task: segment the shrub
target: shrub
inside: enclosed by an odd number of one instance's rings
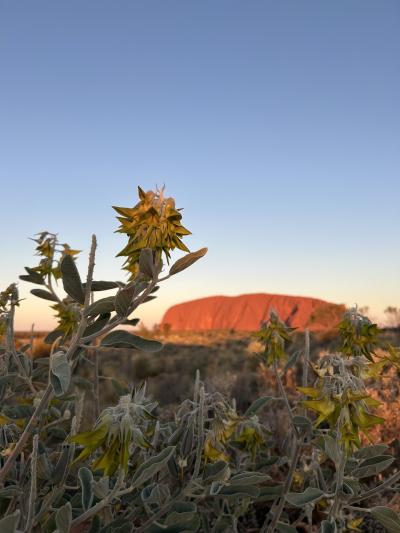
[[[13,317],[20,304],[17,284],[13,284],[0,294],[0,321],[4,343],[0,353],[0,446],[0,532],[134,532],[141,533],[203,531],[207,532],[272,531],[292,533],[301,523],[319,524],[324,533],[357,528],[364,514],[370,515],[390,531],[400,531],[400,516],[385,506],[364,507],[364,502],[395,488],[400,476],[398,471],[373,486],[376,476],[392,466],[393,460],[385,444],[366,444],[363,436],[383,420],[372,411],[379,404],[369,396],[364,382],[371,376],[379,376],[384,366],[400,364],[397,350],[389,346],[377,355],[380,344],[378,328],[355,310],[348,311],[340,325],[340,351],[325,356],[314,364],[310,361],[308,335],[302,352],[286,350],[294,333],[273,314],[257,335],[263,364],[273,370],[279,395],[259,398],[239,412],[241,389],[258,386],[254,378],[236,380],[237,400],[206,388],[197,371],[192,396],[185,399],[173,412],[163,412],[146,392],[146,384],[129,388],[129,376],[117,375],[111,380],[120,397],[117,403],[100,409],[103,390],[100,385],[99,359],[105,351],[159,352],[163,347],[158,341],[131,333],[126,327],[138,324],[133,315],[141,304],[155,297],[159,284],[193,264],[205,254],[206,248],[191,254],[181,240],[188,232],[181,224],[182,215],[171,198],[165,198],[162,191],[139,191],[139,203],[132,208],[119,208],[120,231],[128,235],[128,244],[122,251],[130,278],[128,282],[93,280],[96,240],[93,236],[86,279],[83,283],[74,260],[79,251],[60,243],[56,235],[44,231],[35,237],[38,265],[27,268],[21,279],[37,285],[32,294],[50,301],[59,324],[46,338],[50,356],[36,358],[33,342],[16,348]],[[282,376],[303,357],[301,399],[289,399],[283,385]],[[269,418],[275,411],[285,412],[275,433],[262,419],[263,412]],[[175,247],[187,253],[163,274]],[[79,368],[87,364],[93,369],[93,380],[79,374]],[[141,354],[136,369],[144,375],[149,371]],[[94,293],[113,290],[113,295],[94,299]],[[171,387],[166,373],[164,396]],[[65,294],[61,296],[56,285],[61,281]],[[283,418],[289,422],[285,436]]]

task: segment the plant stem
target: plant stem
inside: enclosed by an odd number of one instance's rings
[[[25,530],[26,533],[31,533],[33,525],[34,513],[37,491],[37,465],[38,449],[39,437],[37,433],[33,438],[32,452],[31,457],[31,480],[29,500],[28,515]]]
[[[362,494],[352,497],[345,503],[350,504],[365,500],[377,494],[386,489],[390,489],[393,484],[400,480],[400,471],[399,471],[379,485],[369,490]]]
[[[30,378],[20,360],[16,351],[14,339],[14,327],[15,311],[15,307],[17,303],[13,296],[11,300],[9,313],[7,323],[7,350],[11,354],[18,369],[22,377],[25,381],[34,395],[36,395],[37,391],[32,382],[31,378]]]
[[[283,489],[283,491],[278,504],[274,512],[273,517],[269,526],[267,528],[268,519],[267,517],[259,533],[273,533],[281,515],[285,504],[285,499],[290,489],[297,464],[299,458],[301,445],[298,439],[295,439],[293,447],[289,470]]]
[[[292,410],[285,390],[280,376],[278,368],[276,359],[274,359],[273,366],[274,371],[277,381],[280,393],[285,403],[289,417],[290,423],[291,426],[297,439],[300,437],[299,432],[297,428],[294,423],[293,418]]]
[[[99,356],[97,348],[96,347],[93,351],[94,363],[94,375],[95,373],[94,380],[94,396],[95,416],[95,420],[97,420],[100,414],[100,403],[99,380]]]
[[[14,465],[17,458],[26,444],[32,431],[43,412],[47,407],[53,395],[53,389],[50,383],[47,386],[41,399],[25,428],[15,447],[0,471],[0,486],[2,486],[8,474]],[[75,352],[79,345],[81,337],[86,326],[87,320],[84,315],[87,308],[90,302],[90,293],[94,267],[96,244],[96,238],[93,234],[90,253],[84,304],[82,315],[82,320],[76,332],[66,353],[67,360],[71,360]]]
[[[338,517],[340,510],[342,502],[340,497],[340,493],[343,483],[344,473],[346,462],[346,457],[343,448],[339,448],[341,453],[338,467],[336,473],[336,484],[334,496],[334,500],[331,508],[329,512],[328,519],[331,519],[335,521]]]
[[[284,485],[282,494],[274,511],[273,517],[269,526],[268,525],[268,518],[267,516],[259,533],[273,533],[281,515],[285,504],[285,499],[290,489],[300,453],[301,443],[299,433],[293,421],[293,416],[289,401],[278,370],[277,362],[275,359],[273,365],[275,375],[277,380],[280,392],[284,400],[289,415],[290,423],[294,433],[295,437],[293,445],[288,474]]]
[[[76,526],[87,520],[92,516],[97,513],[106,506],[111,503],[114,498],[118,498],[122,493],[119,489],[121,488],[123,481],[124,477],[124,473],[122,469],[121,469],[114,487],[106,497],[92,507],[88,509],[83,513],[73,520],[71,524],[71,528]]]

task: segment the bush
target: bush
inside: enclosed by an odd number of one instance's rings
[[[142,385],[131,388],[131,377],[118,372],[118,354],[126,350],[156,353],[162,349],[161,342],[134,334],[126,329],[138,323],[132,315],[142,303],[154,298],[159,284],[193,264],[205,254],[205,248],[191,254],[181,240],[189,232],[181,225],[181,215],[172,198],[165,198],[163,191],[145,192],[139,189],[139,203],[132,208],[118,208],[120,231],[128,235],[128,245],[121,251],[130,278],[128,282],[93,280],[96,240],[93,236],[86,281],[82,281],[74,260],[79,251],[59,242],[56,235],[44,232],[35,236],[39,264],[27,269],[21,279],[37,285],[32,294],[50,301],[58,319],[58,327],[46,337],[49,357],[35,357],[34,341],[16,348],[13,317],[20,304],[17,285],[13,284],[0,294],[0,320],[4,343],[0,353],[0,440],[1,444],[0,495],[0,532],[135,532],[140,533],[205,531],[210,532],[268,531],[295,532],[297,526],[318,524],[324,533],[357,528],[366,514],[394,533],[400,531],[400,519],[396,512],[382,505],[370,505],[387,490],[395,490],[400,477],[386,445],[365,443],[372,429],[384,421],[373,412],[379,402],[370,398],[365,383],[372,376],[379,376],[387,365],[399,366],[399,352],[389,345],[382,346],[377,326],[354,310],[347,311],[339,326],[338,350],[312,362],[308,334],[302,351],[288,349],[294,333],[273,314],[256,336],[265,370],[275,379],[278,395],[258,398],[250,405],[244,401],[242,391],[252,387],[255,394],[259,386],[252,363],[247,365],[248,373],[235,378],[234,389],[238,401],[205,386],[198,371],[190,395],[172,411],[161,411]],[[173,361],[165,374],[160,395],[178,401],[181,394],[189,394],[189,386],[184,381],[172,392],[169,377],[180,373]],[[299,397],[288,398],[282,379],[299,361],[303,360]],[[112,350],[115,354],[116,368],[114,377],[99,374],[99,358]],[[211,373],[222,362],[199,351],[199,366]],[[110,380],[120,399],[113,405],[107,405],[102,380]],[[136,373],[148,376],[153,364],[141,354],[136,361]],[[168,274],[161,274],[175,247],[187,253],[170,267]],[[93,296],[103,290],[114,290],[114,295],[97,299]],[[86,365],[91,366],[94,378],[78,371]],[[58,280],[62,282],[64,297],[55,288]],[[391,468],[392,474],[383,481],[382,472]],[[273,428],[274,415],[279,412],[279,424]],[[236,363],[235,372],[243,371],[243,364]],[[263,424],[259,414],[265,413],[267,422]]]

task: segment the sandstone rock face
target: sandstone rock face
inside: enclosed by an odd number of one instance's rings
[[[207,297],[175,305],[168,309],[163,318],[161,325],[168,325],[174,331],[196,331],[233,329],[239,331],[255,331],[259,329],[261,322],[267,320],[271,309],[277,312],[281,320],[289,325],[301,329],[308,328],[312,331],[325,331],[336,326],[345,310],[345,306],[329,303],[315,298],[268,294],[259,293],[234,296],[217,296]]]

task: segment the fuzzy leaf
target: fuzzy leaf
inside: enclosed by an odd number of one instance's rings
[[[11,514],[5,517],[0,520],[0,529],[1,533],[15,533],[17,532],[17,528],[20,516],[20,511],[18,510]]]
[[[36,284],[43,285],[45,284],[45,281],[42,275],[35,271],[35,270],[28,267],[25,267],[25,271],[26,270],[28,274],[19,276],[20,279],[29,282]]]
[[[101,291],[113,289],[119,287],[119,285],[117,282],[109,281],[92,281],[91,288],[92,291]],[[83,283],[82,286],[85,291],[86,285],[86,283]]]
[[[323,520],[321,523],[321,533],[336,533],[336,525],[335,521],[327,520]]]
[[[118,315],[122,317],[127,317],[129,314],[136,288],[134,285],[121,289],[117,294],[115,298],[115,309]]]
[[[50,292],[42,289],[33,289],[29,292],[34,295],[40,298],[55,302],[57,302],[58,301],[56,296]]]
[[[293,422],[295,426],[301,429],[311,429],[312,425],[312,423],[307,417],[298,415],[293,417]]]
[[[175,446],[169,446],[164,449],[157,455],[144,462],[141,466],[137,469],[132,478],[131,485],[137,487],[141,485],[147,481],[151,478],[164,467],[168,461],[172,456],[175,450]]]
[[[386,444],[378,444],[376,445],[368,446],[360,449],[355,452],[354,455],[357,459],[367,459],[381,455],[389,448]]]
[[[339,448],[337,442],[334,438],[329,435],[324,435],[323,437],[325,446],[325,450],[326,454],[335,464],[339,464],[340,457]]]
[[[260,494],[260,488],[250,485],[226,485],[221,488],[218,493],[218,496],[226,497],[228,498],[244,497],[257,498]]]
[[[362,478],[371,476],[375,475],[379,473],[391,465],[394,460],[393,456],[387,455],[382,455],[367,459],[360,463],[360,465],[352,471],[352,475],[358,478]]]
[[[92,486],[93,478],[93,474],[89,469],[85,467],[81,467],[78,473],[78,477],[80,481],[82,490],[82,506],[85,511],[91,507],[93,501],[94,495]]]
[[[240,485],[244,486],[249,485],[254,485],[268,481],[272,479],[270,475],[259,472],[252,472],[242,471],[232,477],[229,481],[230,485]]]
[[[71,451],[69,445],[64,445],[58,459],[57,463],[54,469],[51,479],[51,483],[54,485],[58,485],[63,479],[71,459]]]
[[[203,248],[195,252],[189,253],[183,257],[177,260],[171,268],[168,275],[174,275],[179,272],[180,272],[189,267],[206,254],[208,250],[207,248]]]
[[[84,304],[85,296],[82,285],[79,273],[74,260],[72,256],[66,255],[62,260],[60,266],[64,290],[69,296],[79,303],[83,305]]]
[[[225,479],[225,477],[229,472],[229,464],[224,461],[220,460],[213,463],[207,464],[205,468],[203,481],[207,482]]]
[[[115,310],[115,296],[111,296],[109,297],[103,298],[92,303],[87,309],[84,316],[93,316],[110,313]]]
[[[286,500],[292,505],[296,507],[302,507],[307,504],[312,503],[319,500],[325,493],[319,489],[311,487],[307,487],[305,491],[301,493],[288,493],[286,496]]]
[[[122,330],[117,330],[112,332],[101,340],[101,346],[106,346],[120,348],[136,348],[136,349],[148,352],[157,352],[161,350],[163,346],[160,342],[153,340],[149,340],[132,334],[126,331]]]
[[[60,351],[55,353],[51,355],[50,360],[50,379],[54,392],[56,396],[63,396],[68,390],[71,378],[71,369],[66,356],[66,353]]]
[[[95,321],[86,327],[82,336],[85,337],[92,335],[99,332],[100,331],[106,326],[109,321],[111,314],[109,313],[104,313],[99,316],[96,321]]]
[[[51,331],[44,339],[44,342],[47,344],[53,344],[58,338],[63,336],[65,331],[58,329]]]
[[[264,408],[266,404],[270,402],[270,401],[274,398],[270,396],[266,396],[264,397],[258,398],[258,399],[254,401],[246,411],[244,416],[250,417],[254,415],[263,408]]]
[[[390,533],[400,533],[400,518],[398,514],[391,509],[386,507],[378,506],[371,509],[371,513],[374,518]]]
[[[72,517],[72,510],[71,505],[68,501],[66,504],[57,510],[55,519],[56,523],[59,533],[69,533],[71,527]]]

